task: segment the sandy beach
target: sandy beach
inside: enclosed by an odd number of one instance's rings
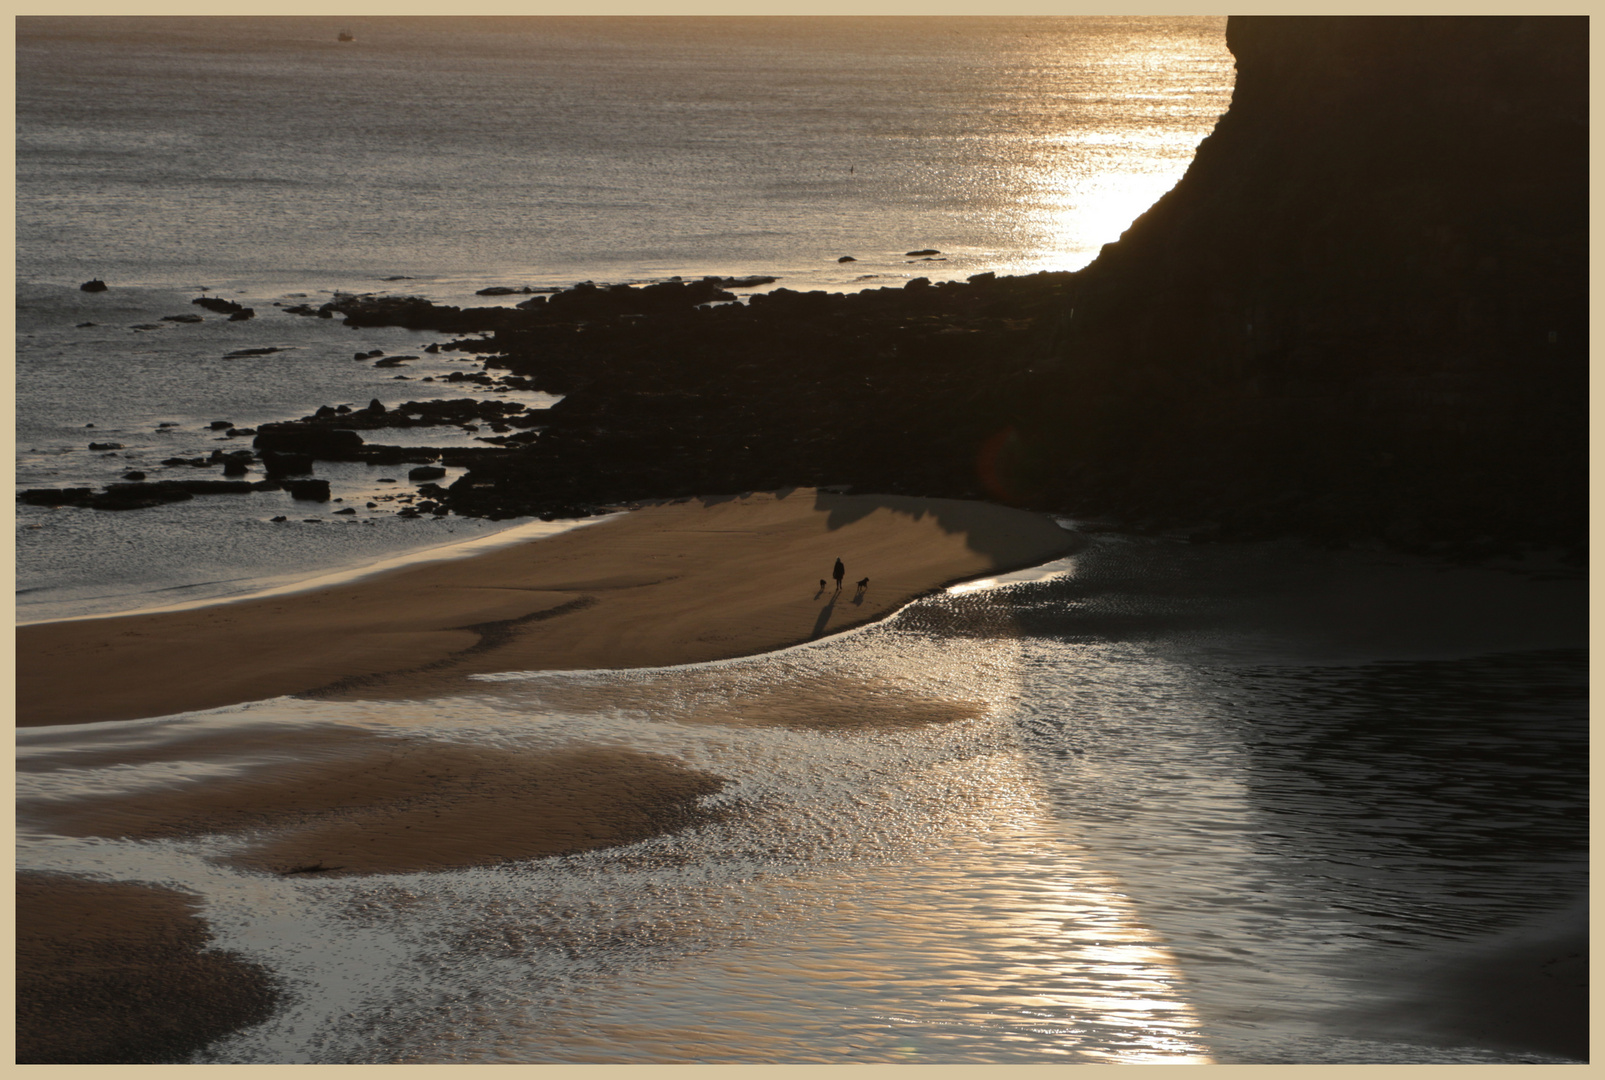
[[[1071,549],[1073,536],[1044,516],[987,504],[952,500],[846,495],[797,488],[786,492],[648,506],[593,526],[472,557],[399,569],[304,594],[251,599],[192,610],[32,625],[17,629],[17,723],[26,726],[137,719],[295,694],[373,698],[435,694],[463,688],[469,675],[503,671],[651,667],[754,654],[796,644],[879,619],[921,594],[950,583],[1047,561]],[[838,556],[846,565],[845,586],[838,593],[829,575]]]
[[[1044,562],[1073,549],[1077,538],[1044,517],[985,504],[796,491],[650,505],[582,529],[457,560],[404,567],[332,587],[188,610],[37,625],[18,629],[19,724],[38,726],[159,716],[288,694],[359,699],[424,697],[472,691],[471,675],[501,671],[652,667],[759,653],[864,625],[945,584]],[[231,846],[217,859],[244,871],[301,879],[446,870],[576,853],[670,833],[707,819],[700,800],[724,787],[724,778],[642,750],[582,745],[545,751],[421,742],[354,728],[278,729],[270,722],[199,731],[137,751],[74,752],[77,768],[172,762],[254,764],[204,783],[22,805],[23,822],[60,836],[144,839],[225,836]],[[188,896],[142,885],[31,873],[19,882],[19,974],[27,1061],[169,1061],[265,1014],[275,991],[259,969],[207,948],[204,914]],[[1432,969],[1396,973],[1400,999],[1363,1026],[1437,1032],[1445,1042],[1586,1058],[1586,925],[1558,921],[1524,937],[1455,947]],[[884,730],[965,720],[981,707],[961,700],[921,699],[826,674],[777,694],[743,699],[740,715],[716,708],[690,718],[697,723]],[[149,1009],[137,989],[193,982],[205,990],[195,1001]],[[828,576],[837,556],[847,564],[839,594]]]
[[[35,726],[138,719],[294,694],[371,698],[464,692],[475,673],[670,665],[757,653],[815,639],[884,617],[915,597],[952,582],[1043,562],[1069,550],[1075,537],[1042,516],[984,504],[795,491],[652,505],[582,529],[461,559],[403,567],[332,587],[195,609],[35,625],[18,629],[18,724]],[[248,751],[263,756],[241,775],[201,785],[26,807],[23,816],[59,835],[139,838],[231,834],[241,842],[227,861],[255,872],[317,876],[438,870],[563,854],[626,843],[686,826],[722,781],[653,755],[620,748],[581,747],[547,754],[418,744],[353,730],[279,736],[259,726],[167,745],[157,753],[175,760],[234,759]],[[204,948],[204,926],[185,897],[160,890],[34,874],[23,886],[21,982],[38,1008],[108,986],[164,984],[193,968],[209,978],[208,1005],[163,1019],[140,1009],[92,1007],[29,1022],[27,1058],[40,1061],[161,1060],[258,1016],[267,990],[258,973]],[[938,722],[970,715],[964,704],[933,703],[914,716],[824,717],[825,724]],[[848,573],[840,591],[829,576],[838,557]],[[94,961],[62,969],[56,960],[71,953]]]

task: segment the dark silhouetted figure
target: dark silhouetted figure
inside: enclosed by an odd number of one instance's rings
[[[826,588],[827,583],[825,579],[819,579],[819,588],[821,592]]]
[[[861,593],[867,590],[870,578],[866,577],[857,582],[856,588]]]
[[[845,576],[845,568],[842,561],[839,557],[835,562],[832,574],[834,578],[837,590],[840,590]]]

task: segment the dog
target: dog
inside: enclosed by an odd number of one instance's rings
[[[861,592],[867,590],[870,578],[866,577],[857,582],[856,589]]]

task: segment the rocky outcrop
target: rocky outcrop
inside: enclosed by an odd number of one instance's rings
[[[228,315],[230,321],[244,321],[254,317],[254,310],[234,302],[215,297],[204,296],[192,299],[191,303],[218,313]]]
[[[1587,390],[1587,20],[1570,18],[1232,18],[1227,35],[1239,69],[1234,101],[1180,183],[1083,272],[875,289],[849,296],[778,289],[737,305],[716,279],[641,287],[584,285],[509,308],[450,310],[416,300],[340,301],[349,320],[494,335],[449,346],[483,353],[522,387],[567,395],[538,419],[539,434],[472,464],[444,498],[453,511],[495,517],[560,514],[630,499],[814,484],[850,484],[872,491],[991,499],[1160,527],[1192,526],[1198,538],[1297,534],[1333,542],[1373,536],[1410,549],[1490,553],[1512,543],[1581,544],[1586,534]]]
[[[1290,529],[1329,536],[1382,535],[1407,545],[1468,536],[1580,539],[1586,506],[1587,178],[1587,20],[1564,18],[1232,18],[1226,37],[1238,64],[1232,107],[1199,149],[1186,177],[1078,277],[1051,350],[1057,365],[1034,402],[1020,404],[1012,465],[1000,477],[1000,493],[1152,517],[1216,519],[1230,533]]]
[[[295,500],[326,502],[331,498],[330,481],[322,479],[293,479],[283,481],[283,487]]]
[[[363,438],[354,430],[304,423],[275,423],[260,425],[252,445],[259,451],[304,455],[323,460],[353,460],[363,444]]]
[[[878,491],[975,496],[984,494],[973,470],[975,447],[990,434],[998,392],[1025,377],[1033,349],[1041,351],[1032,317],[1047,319],[1062,305],[1070,274],[1047,275],[870,291],[848,295],[780,289],[740,303],[700,307],[652,318],[535,322],[496,334],[494,366],[505,366],[533,387],[568,396],[539,415],[545,429],[523,450],[474,466],[450,487],[446,503],[458,514],[572,516],[575,510],[631,499],[849,481]]]

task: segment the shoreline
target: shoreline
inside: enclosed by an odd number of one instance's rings
[[[404,566],[339,584],[182,610],[32,624],[17,628],[18,727],[150,718],[287,695],[342,698],[409,697],[469,689],[469,676],[515,671],[658,667],[751,655],[806,642],[883,618],[916,597],[955,582],[1049,561],[1074,547],[1074,536],[1046,516],[979,502],[787,489],[774,493],[668,501],[531,541],[505,544],[489,552]],[[845,589],[818,588],[838,555],[849,564]],[[80,677],[87,663],[98,675],[87,688]],[[853,587],[858,574],[871,580],[862,593]]]
[[[332,570],[316,569],[285,584],[271,584],[272,579],[264,579],[262,587],[249,592],[113,611],[16,621],[18,628],[189,611],[280,596],[289,596],[339,585],[359,583],[370,577],[414,566],[466,558],[595,524],[630,511],[625,510],[614,513],[601,513],[589,518],[548,522],[537,519],[469,539],[417,548]],[[279,578],[294,576],[284,573]]]

